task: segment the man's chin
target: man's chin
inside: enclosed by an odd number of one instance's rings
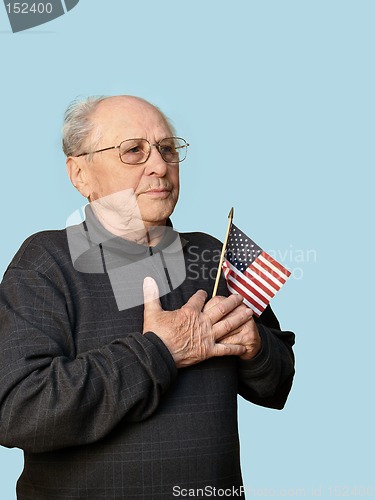
[[[173,212],[176,204],[176,201],[170,196],[166,199],[151,199],[146,203],[142,203],[143,201],[138,198],[138,202],[141,214],[142,219],[146,225],[165,225],[167,220]]]
[[[156,226],[165,225],[167,220],[173,212],[173,208],[161,210],[153,210],[141,211],[142,219],[144,224],[149,227]]]

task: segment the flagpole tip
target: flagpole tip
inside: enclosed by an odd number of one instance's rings
[[[234,213],[234,208],[232,207],[228,215],[229,220],[230,219],[233,219]]]

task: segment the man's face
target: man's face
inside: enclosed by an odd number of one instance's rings
[[[169,164],[164,161],[156,148],[152,147],[150,156],[145,164],[129,165],[121,163],[117,149],[110,150],[94,154],[91,162],[85,157],[79,158],[85,177],[90,203],[107,196],[106,200],[116,199],[117,210],[122,211],[119,201],[124,192],[124,206],[130,192],[132,200],[130,204],[138,206],[134,216],[140,215],[146,227],[161,225],[165,225],[167,219],[173,211],[178,199],[179,191],[179,164]],[[97,149],[119,145],[123,140],[135,138],[145,138],[153,145],[162,139],[173,135],[163,116],[149,104],[135,98],[121,96],[108,99],[100,103],[93,116],[93,120],[98,126],[101,132],[101,139]],[[125,214],[128,207],[123,206]],[[115,192],[116,196],[111,197]]]

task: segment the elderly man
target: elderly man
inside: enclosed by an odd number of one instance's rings
[[[188,144],[176,135],[165,116],[153,105],[137,97],[120,96],[90,99],[72,104],[66,111],[63,144],[70,180],[88,202],[84,221],[60,231],[44,231],[27,239],[7,269],[0,290],[0,444],[24,449],[25,467],[16,487],[19,500],[30,499],[166,499],[189,495],[199,499],[211,496],[244,497],[240,467],[237,422],[237,393],[255,404],[282,409],[290,390],[294,372],[293,333],[280,331],[279,324],[269,306],[256,321],[239,296],[228,294],[224,280],[220,282],[218,297],[210,299],[221,243],[204,233],[177,233],[169,220],[179,196],[179,163],[185,158]]]

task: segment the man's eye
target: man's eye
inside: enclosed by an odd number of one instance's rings
[[[140,152],[140,148],[139,146],[135,146],[130,149],[125,152],[127,153],[138,153]]]
[[[162,153],[165,154],[172,154],[176,152],[174,147],[170,146],[162,146],[161,149]]]

